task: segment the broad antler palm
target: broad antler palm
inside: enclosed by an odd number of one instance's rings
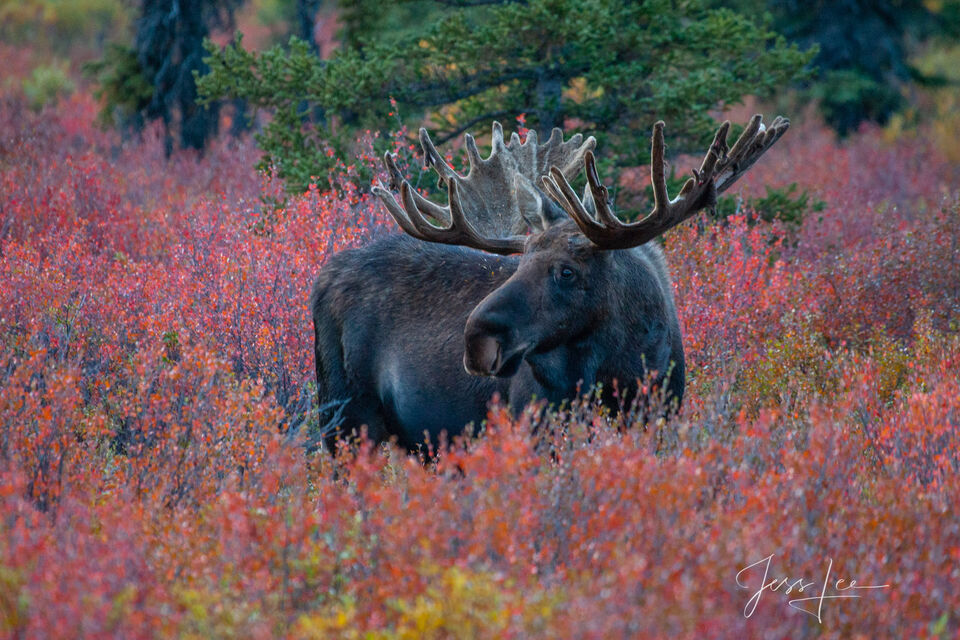
[[[622,249],[644,244],[703,209],[715,205],[717,196],[737,181],[789,128],[789,120],[778,116],[768,129],[763,124],[759,114],[753,117],[732,148],[726,144],[730,123],[725,121],[717,132],[699,170],[693,170],[694,177],[687,181],[675,199],[669,200],[665,178],[663,122],[657,122],[653,129],[651,156],[651,175],[655,204],[653,210],[640,221],[624,224],[612,211],[607,190],[600,182],[593,153],[589,150],[585,155],[585,167],[588,183],[582,201],[574,192],[564,171],[552,169],[542,180],[543,189],[565,209],[588,239],[601,249]],[[591,207],[596,210],[595,218],[590,212]]]
[[[550,170],[570,180],[580,171],[584,158],[595,147],[596,139],[577,134],[564,142],[561,130],[555,128],[546,143],[538,144],[536,132],[530,131],[523,143],[515,132],[505,145],[501,124],[494,121],[492,128],[492,151],[486,159],[482,158],[473,137],[467,133],[465,143],[470,167],[466,177],[455,171],[439,154],[425,129],[420,129],[420,140],[426,163],[438,172],[440,186],[447,186],[449,205],[441,206],[420,195],[401,173],[392,154],[386,154],[384,158],[392,190],[400,190],[400,202],[382,183],[373,189],[402,229],[411,236],[427,241],[467,246],[501,254],[522,253],[527,229],[540,231],[550,223],[550,207],[546,207],[537,184]],[[428,216],[448,226],[439,228],[427,220]]]

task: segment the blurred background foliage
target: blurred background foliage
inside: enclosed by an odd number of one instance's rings
[[[301,192],[318,179],[322,185],[338,159],[353,157],[355,141],[365,133],[428,126],[438,143],[450,140],[455,151],[460,134],[469,130],[483,140],[493,119],[545,135],[554,125],[598,136],[604,176],[614,184],[619,207],[628,215],[646,207],[646,182],[638,168],[647,163],[649,125],[664,118],[672,154],[701,151],[718,115],[746,99],[759,99],[766,109],[797,115],[811,103],[840,137],[872,122],[886,127],[892,140],[928,122],[937,127],[940,150],[954,160],[960,153],[960,0],[844,0],[840,1],[710,0],[615,2],[608,0],[225,0],[0,0],[0,39],[11,45],[29,44],[38,63],[23,77],[3,81],[20,83],[31,107],[38,110],[69,95],[79,83],[92,83],[103,106],[103,122],[135,135],[151,122],[161,122],[168,152],[178,147],[203,150],[226,121],[228,132],[239,136],[252,127],[262,152],[260,169],[276,171],[291,192]],[[754,197],[753,208],[770,201],[798,216],[816,205],[802,192]],[[742,202],[721,202],[720,214],[740,209]]]
[[[735,0],[713,3],[750,14],[769,12],[773,29],[801,47],[816,45],[820,49],[812,64],[819,70],[815,81],[803,83],[799,95],[815,99],[827,123],[842,135],[855,131],[864,120],[885,124],[891,116],[906,105],[905,94],[912,83],[921,86],[941,86],[948,81],[948,76],[910,58],[925,42],[955,40],[960,33],[960,3],[949,0]]]
[[[0,0],[0,36],[7,42],[48,49],[62,56],[87,55],[102,48],[105,42],[127,34],[135,16],[128,1],[121,0]]]

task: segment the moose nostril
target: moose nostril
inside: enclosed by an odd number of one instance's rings
[[[475,375],[493,375],[500,368],[502,355],[502,344],[493,337],[488,335],[480,335],[467,340],[464,356],[464,366],[468,373]]]

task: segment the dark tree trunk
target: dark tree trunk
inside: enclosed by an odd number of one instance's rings
[[[312,51],[319,56],[321,53],[319,45],[316,41],[314,32],[316,21],[316,17],[323,0],[297,0],[296,7],[297,35],[302,39],[309,43]]]
[[[207,107],[198,105],[194,73],[205,74],[203,40],[209,36],[212,27],[230,25],[235,8],[241,4],[242,0],[143,0],[137,26],[135,46],[138,62],[153,86],[153,96],[143,115],[149,120],[161,119],[164,123],[168,142],[165,146],[170,153],[173,131],[178,131],[181,147],[202,150],[216,133],[219,120],[219,103]]]
[[[559,76],[545,72],[538,77],[536,88],[536,98],[538,121],[538,135],[545,140],[550,134],[554,127],[562,127],[562,113],[561,104],[563,84],[563,79]]]

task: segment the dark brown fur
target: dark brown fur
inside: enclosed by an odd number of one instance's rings
[[[316,281],[311,298],[315,330],[318,391],[328,447],[339,436],[357,432],[364,424],[375,443],[393,437],[408,450],[436,443],[442,430],[450,436],[461,434],[468,423],[480,424],[495,392],[518,411],[534,397],[556,403],[570,398],[578,387],[603,383],[608,391],[616,380],[627,389],[654,370],[662,377],[672,398],[679,404],[685,386],[682,342],[669,278],[660,249],[654,243],[631,249],[604,252],[587,241],[572,222],[565,221],[529,237],[524,255],[501,257],[472,249],[427,243],[399,235],[332,256]],[[501,363],[482,358],[485,349],[502,352]]]

